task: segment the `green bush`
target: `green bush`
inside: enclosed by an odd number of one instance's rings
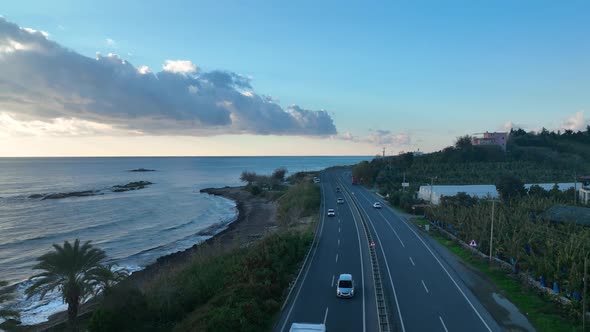
[[[219,256],[199,258],[182,271],[165,275],[143,293],[136,289],[129,287],[118,286],[113,289],[113,293],[103,299],[100,307],[92,316],[89,327],[89,331],[195,331],[256,331],[269,330],[289,285],[313,238],[313,234],[308,231],[277,233],[269,236],[252,247],[239,249]]]

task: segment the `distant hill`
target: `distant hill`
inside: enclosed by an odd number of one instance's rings
[[[396,156],[375,159],[357,164],[353,169],[353,175],[365,185],[370,186],[376,185],[385,191],[400,189],[403,179],[410,183],[410,191],[415,191],[420,186],[431,182],[433,177],[435,184],[493,184],[501,175],[509,173],[519,178],[526,183],[559,182],[574,182],[574,174],[590,174],[590,126],[584,131],[549,132],[545,129],[537,133],[525,131],[521,129],[511,131],[505,152],[498,146],[473,146],[469,136],[459,137],[454,145],[440,151],[419,156],[407,153]]]

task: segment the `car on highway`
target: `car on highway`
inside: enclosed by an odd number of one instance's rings
[[[326,332],[326,328],[325,324],[321,324],[301,323],[293,323],[290,328],[289,332]]]
[[[381,202],[374,202],[373,205],[374,208],[379,209],[382,207],[380,203]]]
[[[336,187],[336,192],[341,192],[341,191],[340,187]]]
[[[344,203],[344,199],[342,198],[337,198],[337,204],[343,204]]]
[[[314,177],[313,180],[313,182],[317,184],[320,183],[320,178],[318,177]]]
[[[335,216],[335,210],[333,209],[328,209],[327,214],[329,216]]]
[[[354,282],[351,274],[340,274],[337,284],[337,291],[336,293],[337,297],[346,298],[350,298],[354,296]]]

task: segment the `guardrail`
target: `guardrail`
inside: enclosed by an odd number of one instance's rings
[[[360,211],[359,204],[354,196],[347,187],[342,184],[339,180],[337,180],[343,190],[349,197],[359,217],[369,244],[369,250],[371,261],[375,291],[377,308],[379,320],[379,331],[384,332],[390,332],[390,327],[385,296],[383,288],[382,281],[380,274],[380,269],[373,239],[368,226],[367,222]]]

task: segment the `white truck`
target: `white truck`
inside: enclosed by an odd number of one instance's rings
[[[325,324],[321,324],[301,323],[293,323],[290,328],[289,332],[326,332],[326,328]]]

